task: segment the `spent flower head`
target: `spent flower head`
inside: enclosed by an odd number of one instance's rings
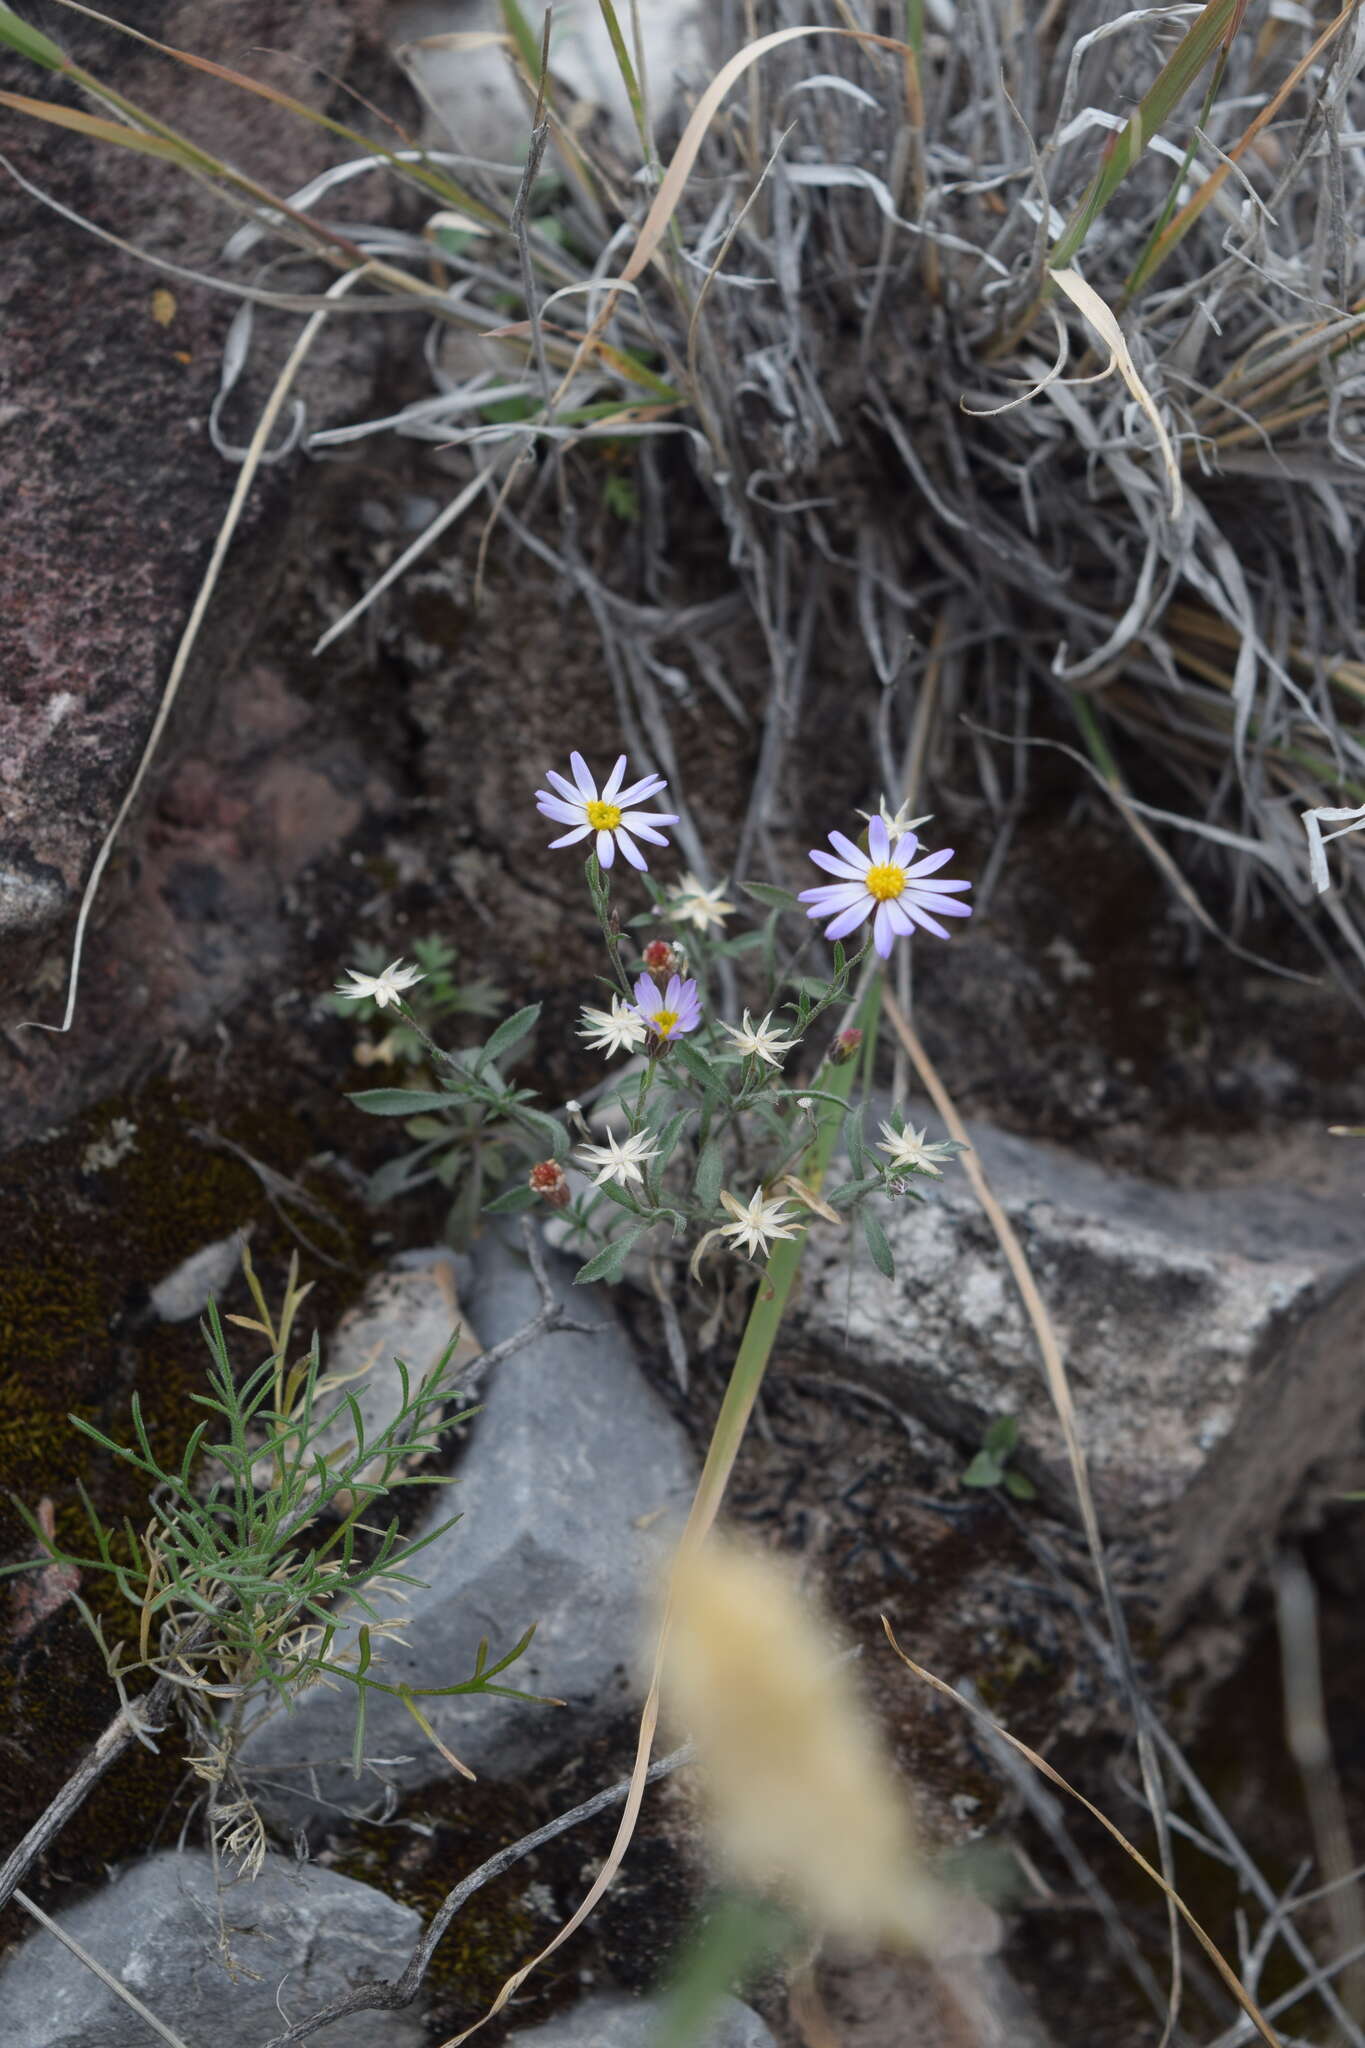
[[[613,865],[618,844],[628,862],[642,872],[648,865],[635,840],[640,839],[664,848],[670,843],[659,827],[677,822],[677,815],[643,811],[631,807],[665,790],[665,779],[651,773],[622,788],[628,756],[620,755],[600,791],[582,755],[574,751],[569,758],[573,782],[552,770],[546,772],[553,791],[537,791],[537,809],[546,816],[571,828],[550,844],[551,850],[582,841],[594,833],[596,857],[604,870]]]
[[[634,1008],[618,996],[612,995],[610,1011],[585,1005],[581,1012],[582,1021],[578,1030],[591,1049],[601,1050],[609,1057],[620,1051],[633,1051],[643,1044],[647,1035],[645,1024]]]
[[[561,1210],[569,1206],[571,1199],[571,1193],[567,1177],[562,1167],[553,1158],[535,1163],[528,1173],[527,1184],[532,1191],[547,1203],[552,1209]]]
[[[920,842],[912,831],[905,832],[893,846],[887,824],[878,816],[868,826],[869,854],[864,854],[846,835],[832,831],[828,836],[835,854],[813,849],[809,857],[824,870],[838,877],[838,881],[801,892],[800,900],[811,905],[806,915],[813,919],[831,918],[824,935],[830,940],[841,939],[873,917],[873,945],[882,958],[889,957],[895,938],[909,935],[917,925],[946,940],[949,933],[932,915],[969,916],[971,907],[957,900],[958,894],[972,887],[969,881],[940,879],[937,872],[954,856],[951,848],[914,860]]]
[[[767,1197],[761,1184],[754,1192],[747,1204],[742,1204],[729,1190],[722,1190],[720,1197],[722,1205],[734,1220],[720,1227],[720,1235],[734,1240],[751,1256],[766,1256],[772,1242],[778,1239],[791,1239],[797,1234],[794,1225],[801,1221],[801,1210],[782,1199]]]
[[[671,975],[663,993],[648,974],[641,974],[635,985],[634,992],[637,1013],[657,1040],[664,1044],[696,1029],[701,1020],[701,1007],[695,980],[685,980],[675,973]]]
[[[372,999],[381,1010],[390,1004],[401,1005],[402,992],[426,977],[416,966],[404,965],[400,957],[392,962],[377,976],[368,975],[354,968],[346,970],[353,984],[337,983],[335,992],[339,997],[358,1000]]]
[[[723,896],[724,882],[708,889],[691,871],[685,873],[668,898],[668,910],[675,919],[690,924],[703,933],[713,928],[723,930],[726,917],[734,913],[737,906]]]
[[[612,1180],[625,1187],[633,1183],[643,1184],[643,1165],[658,1154],[658,1146],[650,1144],[650,1132],[636,1133],[619,1142],[614,1133],[608,1132],[605,1145],[591,1144],[580,1146],[575,1154],[576,1160],[589,1170],[594,1170],[594,1185],[599,1186]]]
[[[763,1061],[775,1068],[780,1068],[782,1055],[800,1043],[800,1037],[784,1038],[771,1028],[771,1013],[767,1014],[759,1025],[752,1024],[750,1011],[746,1009],[743,1014],[742,1026],[736,1027],[722,1023],[721,1028],[733,1041],[737,1049],[743,1054]]]
[[[936,1162],[942,1159],[952,1159],[956,1148],[950,1143],[926,1143],[927,1128],[917,1133],[910,1127],[898,1132],[892,1123],[882,1122],[880,1126],[884,1142],[880,1142],[877,1149],[887,1153],[889,1170],[896,1173],[915,1170],[941,1177],[941,1168]]]
[[[687,965],[686,949],[675,940],[653,939],[643,947],[642,959],[645,969],[654,978],[676,974],[685,976]]]

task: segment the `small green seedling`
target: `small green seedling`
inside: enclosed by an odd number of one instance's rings
[[[1036,1499],[1036,1488],[1024,1474],[1011,1468],[1008,1462],[1017,1448],[1019,1427],[1013,1415],[996,1417],[987,1430],[982,1445],[961,1477],[963,1486],[985,1489],[1003,1486],[1016,1500]]]

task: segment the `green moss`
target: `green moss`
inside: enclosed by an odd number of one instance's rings
[[[361,1823],[349,1832],[344,1853],[335,1867],[343,1874],[375,1886],[415,1910],[428,1922],[460,1879],[536,1824],[524,1792],[513,1786],[452,1781],[410,1796],[395,1821],[383,1826]],[[527,1892],[538,1876],[534,1861],[528,1859],[474,1895],[454,1920],[437,1949],[425,1982],[442,2026],[463,2026],[487,2009],[508,1976],[544,1944],[557,1922],[527,1903]],[[526,1996],[539,2018],[556,2004],[554,1975],[528,1983]],[[408,1818],[420,1819],[421,1834],[401,1825]],[[529,2005],[518,2002],[519,2019],[525,2024]]]

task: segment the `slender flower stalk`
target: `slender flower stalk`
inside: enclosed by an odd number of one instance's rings
[[[950,933],[931,915],[970,916],[970,906],[957,900],[958,894],[972,887],[969,881],[939,879],[938,871],[954,856],[951,848],[914,860],[920,844],[914,832],[906,830],[893,845],[887,824],[878,815],[868,826],[869,854],[864,854],[846,835],[832,831],[828,836],[835,854],[813,849],[809,857],[838,881],[801,892],[801,900],[811,905],[806,915],[813,919],[831,918],[824,935],[831,940],[841,939],[873,917],[873,946],[883,959],[889,957],[895,938],[909,935],[917,925],[945,940]]]
[[[667,783],[656,774],[649,774],[623,788],[628,756],[620,755],[600,791],[582,755],[574,751],[570,757],[573,782],[554,771],[546,771],[552,790],[537,791],[537,810],[570,829],[550,844],[551,850],[580,842],[594,833],[597,861],[604,870],[612,868],[618,844],[627,861],[638,870],[646,872],[648,864],[636,843],[637,838],[664,848],[670,843],[659,827],[677,822],[677,815],[637,810],[631,807],[662,792]]]

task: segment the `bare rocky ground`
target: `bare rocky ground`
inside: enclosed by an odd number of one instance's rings
[[[617,719],[595,632],[582,607],[505,534],[480,608],[460,554],[433,561],[321,659],[307,649],[395,552],[433,473],[386,455],[276,472],[96,913],[75,1029],[62,1039],[16,1028],[59,1013],[74,893],[133,761],[229,483],[199,432],[224,314],[186,301],[191,362],[159,361],[155,397],[173,439],[149,436],[146,406],[68,414],[84,384],[69,358],[17,357],[39,406],[26,494],[5,499],[42,605],[6,678],[23,747],[8,750],[4,1030],[0,1042],[1,1472],[72,1535],[78,1473],[107,1514],[146,1510],[116,1469],[91,1466],[62,1420],[70,1408],[117,1428],[137,1387],[163,1450],[182,1437],[201,1356],[194,1323],[161,1320],[154,1290],[188,1256],[246,1226],[269,1286],[304,1232],[319,1326],[329,1330],[396,1246],[430,1241],[441,1212],[421,1199],[372,1215],[355,1190],[390,1138],[339,1099],[365,1081],[351,1032],[317,1003],[361,939],[395,951],[437,932],[522,1000],[545,999],[546,1025],[523,1078],[555,1099],[591,1077],[570,1026],[597,960],[574,863],[549,860],[529,797],[544,766]],[[1063,1319],[1123,1265],[1094,1247],[1135,1185],[1164,1233],[1167,1263],[1125,1241],[1152,1372],[1116,1388],[1088,1320],[1076,1399],[1108,1451],[1103,1498],[1135,1598],[1132,1619],[1144,1678],[1251,1848],[1282,1878],[1308,1850],[1302,1803],[1281,1740],[1263,1568],[1279,1537],[1304,1544],[1323,1600],[1324,1672],[1350,1814],[1365,1808],[1358,1716],[1360,1512],[1333,1497],[1363,1483],[1357,1407],[1334,1356],[1331,1412],[1299,1402],[1292,1447],[1275,1403],[1285,1318],[1243,1316],[1214,1437],[1190,1448],[1208,1392],[1163,1293],[1178,1263],[1240,1256],[1239,1299],[1257,1302],[1257,1257],[1220,1239],[1199,1208],[1274,1194],[1320,1229],[1290,1277],[1308,1323],[1352,1284],[1362,1168],[1325,1127],[1365,1120],[1356,1012],[1293,928],[1267,917],[1241,944],[1312,979],[1281,979],[1191,927],[1113,814],[1044,756],[991,895],[960,939],[917,960],[917,1019],[965,1114],[1052,1159],[1068,1200],[1035,1219]],[[1134,2048],[1160,2031],[1108,1952],[1079,1883],[954,1712],[921,1692],[881,1646],[883,1613],[916,1659],[982,1698],[1141,1838],[1121,1702],[1087,1631],[1099,1617],[1035,1381],[1016,1403],[1031,1365],[1002,1296],[997,1324],[908,1297],[890,1330],[851,1312],[835,1252],[809,1288],[735,1479],[735,1518],[802,1562],[847,1631],[931,1835],[1006,1872],[1008,1959],[1056,2043]],[[383,1822],[336,1820],[315,1845],[323,1862],[425,1913],[458,1870],[613,1780],[630,1752],[625,1712],[504,1781],[409,1785]],[[11,1592],[0,1686],[5,1841],[49,1798],[110,1710],[89,1642],[59,1585],[46,1601]],[[687,1791],[679,1781],[648,1807],[636,1853],[583,1940],[528,1986],[517,2024],[554,2018],[585,1988],[648,1991],[703,1888]],[[578,1900],[585,1865],[610,1839],[605,1819],[553,1846],[461,1923],[433,1983],[432,2034],[473,2019],[506,1973]],[[128,1846],[173,1843],[193,1796],[172,1746],[119,1767],[29,1884],[50,1910]],[[776,847],[794,881],[808,837],[869,794],[858,725],[876,706],[830,673],[817,681]],[[671,710],[682,776],[721,872],[755,764],[755,726],[730,719],[695,674]],[[914,1989],[901,1967],[849,1959],[825,1972],[824,2002],[848,2048],[892,2048],[925,1998],[947,2044],[967,1997]],[[724,1332],[679,1388],[652,1304],[628,1295],[619,1306],[659,1414],[699,1454],[728,1364]],[[150,280],[43,219],[73,265],[95,263],[107,380],[167,338],[141,327]],[[1015,1406],[1045,1495],[1034,1509],[961,1488],[982,1418]],[[982,873],[999,826],[951,760],[932,801],[965,872]],[[582,464],[583,545],[623,589],[638,572],[634,536],[602,506],[599,476]],[[402,345],[325,365],[327,405],[359,408],[374,377],[401,398],[414,373]],[[968,1260],[988,1292],[991,1253],[955,1182],[920,1256]],[[1074,1835],[1156,1957],[1161,1911],[1085,1822]],[[698,499],[694,558],[669,565],[668,603],[694,604],[724,591],[726,570]],[[982,1351],[949,1387],[897,1366],[912,1313],[942,1346]],[[1179,1524],[1183,1597],[1166,1616],[1143,1551],[1161,1514]],[[1236,1896],[1222,1871],[1195,1859],[1191,1902],[1229,1944]],[[718,633],[714,650],[752,719],[763,690],[760,649]],[[102,511],[63,492],[76,426]],[[782,1996],[761,1985],[754,1998],[779,2042],[800,2038]],[[1144,1432],[1154,1385],[1172,1438],[1170,1456]],[[167,6],[158,32],[204,47],[203,37]],[[1304,1247],[1307,1228],[1262,1248],[1262,1266]],[[26,1539],[6,1504],[0,1546],[13,1557]],[[270,1174],[301,1186],[325,1214],[300,1207]],[[192,469],[193,504],[165,495]]]

